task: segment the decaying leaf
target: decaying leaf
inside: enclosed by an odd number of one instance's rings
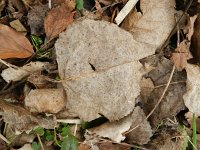
[[[31,90],[27,97],[25,99],[25,106],[32,112],[36,112],[43,113],[41,112],[50,113],[56,113],[63,109],[65,106],[65,98],[63,89],[34,89],[36,90]]]
[[[18,69],[14,68],[8,68],[2,71],[1,75],[6,82],[14,81],[18,81],[24,78],[25,77],[26,77],[32,73],[45,69],[43,68],[49,63],[45,62],[30,62],[30,63],[23,66],[24,67],[19,67]]]
[[[23,58],[30,57],[34,52],[33,48],[31,44],[28,40],[22,33],[18,32],[11,28],[5,25],[1,24],[0,25],[0,57],[1,59],[12,58]]]
[[[144,102],[145,103],[146,103],[151,93],[154,89],[154,85],[151,79],[149,78],[144,78],[144,76],[140,82],[141,92],[142,90],[141,95],[141,97]]]
[[[46,17],[44,21],[44,26],[46,35],[48,39],[51,39],[59,35],[59,33],[60,33],[67,28],[67,26],[73,22],[74,13],[73,11],[75,7],[75,3],[74,0],[68,0],[68,1],[62,4],[56,8],[51,9]]]
[[[184,101],[186,106],[189,110],[190,112],[194,113],[198,116],[200,116],[200,103],[199,99],[200,95],[200,69],[198,65],[189,64],[188,63],[186,67],[187,75],[187,81],[186,86],[187,90],[185,94],[183,96]]]
[[[132,122],[131,128],[135,127],[138,124],[143,121],[142,125],[136,129],[126,135],[126,140],[130,143],[136,143],[140,145],[146,144],[150,141],[150,137],[153,135],[152,130],[150,124],[146,119],[145,121],[143,120],[147,117],[146,116],[143,111],[140,107],[136,107],[133,112],[131,116]]]
[[[140,7],[138,11],[135,7],[132,12],[128,15],[122,23],[121,27],[132,33],[133,36],[135,40],[144,44],[144,45],[148,45],[148,48],[143,51],[149,55],[150,55],[154,54],[156,49],[160,47],[167,38],[169,35],[175,24],[174,13],[175,9],[174,11],[175,1],[173,0],[140,0]]]
[[[46,13],[48,10],[48,5],[36,5],[38,6],[34,6],[28,13],[28,23],[30,26],[31,30],[31,34],[35,35],[39,35],[37,36],[44,34],[44,20]]]
[[[128,145],[118,144],[114,144],[110,142],[103,142],[105,143],[101,143],[97,144],[97,145],[99,149],[100,150],[130,150],[131,147],[127,144]]]
[[[191,58],[192,58],[190,53],[189,50],[189,43],[188,43],[186,40],[182,41],[178,47],[177,47],[175,51],[177,52],[173,53],[171,59],[174,64],[175,65],[177,70],[180,71],[181,71],[185,68],[187,64],[187,60]]]
[[[53,129],[55,126],[55,120],[45,117],[47,118],[40,118],[32,115],[29,111],[18,105],[9,103],[6,102],[1,100],[0,103],[0,116],[1,114],[5,122],[9,124],[15,131],[29,131],[33,129],[33,128],[37,126],[41,126],[47,129]]]
[[[76,114],[82,119],[86,121],[90,121],[99,117],[100,117],[100,113],[111,121],[117,120],[126,116],[132,111],[135,105],[135,99],[139,94],[140,90],[139,83],[141,77],[140,68],[141,64],[137,61],[144,56],[146,52],[141,48],[141,44],[134,41],[131,34],[121,29],[117,26],[108,22],[85,19],[81,21],[76,22],[69,26],[67,30],[61,34],[55,45],[59,72],[61,79],[66,81],[62,83],[65,89],[68,97],[67,106],[69,112]]]
[[[178,72],[176,71],[173,76],[172,81],[173,84],[170,85],[162,101],[150,118],[151,118],[151,123],[154,127],[158,125],[163,119],[174,116],[175,115],[181,110],[185,108],[182,96],[186,90],[186,86],[185,84],[186,78],[186,74],[183,70],[183,72]],[[154,88],[150,95],[146,98],[144,98],[145,94],[146,95],[145,91],[141,90],[141,94],[143,97],[142,102],[145,101],[144,104],[144,110],[147,114],[148,113],[152,110],[162,94],[167,82],[168,82],[169,78],[173,65],[171,61],[165,58],[161,58],[158,63],[156,68],[151,71],[145,75],[146,78],[150,78],[154,84]]]
[[[99,136],[102,137],[108,138],[118,143],[124,140],[125,138],[125,136],[121,134],[130,129],[130,127],[134,127],[135,126],[145,119],[146,116],[145,115],[143,111],[140,107],[136,107],[133,112],[133,113],[126,117],[120,120],[113,122],[109,122],[97,127],[90,129],[91,133],[94,133]],[[148,121],[145,121],[140,127],[126,135],[127,141],[130,143],[136,143],[141,145],[144,144],[148,143],[149,140],[152,135],[152,132],[151,127]]]

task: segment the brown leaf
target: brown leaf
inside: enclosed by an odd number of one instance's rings
[[[182,41],[178,47],[177,47],[175,51],[177,52],[175,53],[173,53],[171,59],[174,64],[176,67],[178,71],[182,71],[186,66],[187,65],[187,61],[190,57],[191,59],[191,56],[189,52],[189,45],[185,40],[183,41]]]
[[[181,71],[186,67],[187,63],[187,54],[185,53],[173,53],[171,59],[174,63],[174,65],[175,65],[177,70],[180,71]]]
[[[127,145],[118,144],[114,144],[110,142],[106,142],[98,144],[99,150],[130,150],[131,147],[127,144]]]
[[[74,15],[73,8],[74,10],[75,6],[74,0],[70,0],[65,3],[64,3],[60,6],[56,8],[54,8],[50,11],[49,11],[47,16],[44,21],[44,26],[46,35],[48,39],[51,39],[57,36],[64,30],[65,30],[68,25],[72,23],[74,19],[73,20]]]
[[[22,33],[18,32],[11,28],[5,25],[1,24],[0,25],[0,57],[1,59],[12,58],[24,58],[29,57],[34,53],[33,48],[31,44],[28,40]]]
[[[90,150],[90,146],[86,144],[81,144],[78,146],[78,150]]]

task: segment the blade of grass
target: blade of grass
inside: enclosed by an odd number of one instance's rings
[[[196,128],[196,116],[194,112],[193,117],[192,123],[193,135],[193,140],[192,138],[193,142],[194,147],[193,145],[193,150],[195,150],[197,145],[197,137],[196,133],[197,135],[196,131],[197,133]]]

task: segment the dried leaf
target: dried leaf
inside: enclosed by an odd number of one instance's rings
[[[75,6],[74,0],[70,0],[65,3],[61,4],[61,6],[54,8],[49,11],[47,16],[44,21],[44,26],[46,35],[48,39],[51,39],[59,35],[59,33],[60,33],[67,28],[68,25],[72,23],[74,19],[73,20],[74,15],[73,8],[74,10]]]
[[[174,65],[175,65],[177,70],[180,71],[181,71],[186,67],[187,63],[187,54],[185,53],[173,53],[171,59],[174,63]]]
[[[0,57],[1,59],[12,58],[24,58],[29,57],[34,53],[33,48],[31,44],[28,40],[22,33],[18,32],[7,26],[2,24],[0,24]]]
[[[140,47],[141,45],[134,41],[131,35],[117,26],[103,21],[97,21],[85,19],[85,20],[76,22],[69,26],[67,30],[61,34],[55,45],[56,49],[57,59],[60,76],[64,80],[63,85],[68,96],[67,107],[70,113],[76,114],[82,119],[86,121],[90,121],[100,117],[101,114],[112,121],[122,118],[130,113],[133,109],[135,105],[135,99],[139,94],[140,90],[139,83],[141,77],[140,68],[141,66],[138,60],[146,53]],[[84,107],[84,113],[81,111]]]
[[[198,116],[200,116],[200,103],[199,99],[200,95],[200,69],[198,65],[187,64],[186,70],[187,72],[187,81],[186,85],[187,91],[183,96],[184,101],[186,106],[189,110],[190,112],[194,113]]]
[[[178,47],[177,47],[175,51],[177,52],[175,53],[173,53],[171,59],[174,64],[175,65],[177,70],[180,71],[181,71],[185,68],[187,64],[187,60],[191,58],[192,58],[189,51],[189,43],[185,40],[183,41],[182,41]]]
[[[121,134],[130,129],[130,127],[134,127],[135,126],[145,119],[146,116],[145,115],[143,111],[140,107],[136,107],[133,112],[133,113],[128,116],[123,118],[123,119],[113,122],[109,122],[97,127],[93,128],[89,130],[90,132],[102,137],[108,138],[118,143],[119,143],[125,139],[125,136]],[[148,121],[145,121],[140,127],[126,135],[127,141],[130,143],[136,143],[141,145],[143,144],[147,144],[150,139],[151,135],[152,137],[152,132],[151,127]]]
[[[6,102],[1,100],[0,103],[0,116],[1,114],[5,122],[9,124],[15,131],[29,131],[33,129],[34,127],[39,126],[43,127],[47,129],[53,129],[55,126],[55,120],[45,117],[47,118],[41,118],[33,116],[29,111],[18,105],[9,103]]]
[[[197,15],[193,15],[195,16],[189,17],[187,25],[185,30],[188,30],[184,32],[188,33],[187,34],[186,37],[188,38],[186,39],[190,41],[192,36],[194,33],[194,24],[197,18]]]
[[[185,84],[186,78],[186,73],[184,72],[175,72],[172,79],[173,84],[170,85],[162,101],[150,118],[151,122],[151,124],[155,127],[165,118],[167,118],[175,115],[181,110],[185,108],[182,96],[186,90]],[[142,98],[142,102],[144,103],[144,111],[148,113],[149,112],[153,109],[155,105],[163,93],[163,91],[169,79],[170,73],[172,69],[173,63],[172,65],[171,61],[165,58],[161,58],[158,63],[156,68],[151,71],[145,75],[146,78],[150,78],[154,84],[154,88],[150,95],[143,100]],[[144,97],[146,95],[145,91],[141,90],[141,95]],[[147,103],[146,101],[147,98]]]
[[[22,24],[19,19],[17,20],[13,20],[15,21],[10,22],[10,26],[16,30],[17,31],[22,32],[26,32],[26,29]]]
[[[126,135],[126,140],[130,143],[136,143],[140,145],[146,144],[150,141],[150,137],[154,134],[151,132],[153,132],[151,128],[150,124],[146,119],[145,121],[143,120],[147,117],[146,116],[143,111],[140,107],[136,107],[133,112],[131,116],[132,122],[131,128],[136,126],[138,124],[143,121],[142,125],[135,130],[134,130]]]
[[[125,137],[126,136],[122,135],[125,131],[129,130],[132,124],[132,115],[128,115],[130,116],[125,117],[122,119],[117,121],[105,123],[97,127],[93,128],[89,130],[91,133],[96,135],[100,137],[108,138],[114,141],[115,142],[119,143],[125,139]],[[140,115],[141,114],[137,114],[139,118]]]
[[[135,40],[143,44],[148,46],[148,48],[144,50],[146,54],[146,56],[154,54],[156,49],[160,47],[162,45],[169,35],[175,24],[174,14],[174,10],[175,2],[174,0],[140,0],[140,7],[138,11],[135,7],[132,12],[128,15],[122,23],[121,27],[132,33],[133,36]]]
[[[63,89],[38,89],[34,90],[31,90],[27,97],[25,99],[25,106],[32,112],[36,112],[43,113],[41,112],[50,113],[56,113],[63,109],[65,106],[65,100],[64,93]]]
[[[38,6],[34,6],[28,13],[28,23],[30,26],[31,30],[31,34],[38,35],[38,36],[44,34],[44,21],[45,15],[48,10],[48,5],[36,5]]]
[[[25,77],[26,77],[32,73],[36,72],[37,71],[43,70],[44,68],[48,63],[40,62],[31,62],[28,64],[24,65],[24,66],[17,69],[13,68],[8,68],[2,71],[1,75],[6,82],[14,81],[18,81],[24,78]]]
[[[90,150],[91,147],[89,145],[85,144],[81,144],[78,146],[78,150]]]
[[[118,144],[114,144],[110,142],[106,142],[102,143],[96,145],[99,147],[99,150],[130,150],[131,147],[127,144],[127,145]]]

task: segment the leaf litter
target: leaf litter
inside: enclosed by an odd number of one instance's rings
[[[26,63],[17,62],[13,59],[0,61],[9,68],[2,71],[1,76],[4,81],[1,93],[11,91],[11,94],[19,95],[20,104],[4,102],[10,94],[1,95],[1,114],[9,129],[15,129],[13,134],[31,131],[38,125],[46,128],[44,132],[51,132],[52,128],[56,133],[56,117],[63,120],[71,120],[79,118],[92,126],[87,130],[90,134],[85,136],[85,147],[80,145],[78,149],[128,149],[132,147],[156,149],[178,149],[188,145],[191,128],[183,126],[181,131],[176,119],[171,121],[187,109],[198,116],[198,76],[199,66],[195,64],[189,64],[187,60],[191,58],[190,49],[194,57],[193,62],[198,60],[198,19],[197,15],[187,17],[189,23],[185,24],[184,19],[180,21],[178,16],[176,20],[173,15],[177,12],[174,8],[175,0],[166,1],[140,0],[125,19],[120,26],[107,22],[116,18],[118,10],[128,2],[126,1],[113,1],[103,0],[95,1],[93,14],[97,16],[95,20],[91,20],[91,17],[87,16],[82,1],[69,0],[65,1],[51,1],[39,0],[34,2],[30,1],[15,1],[9,0],[1,2],[1,15],[5,15],[5,9],[9,10],[7,15],[17,22],[4,21],[6,25],[11,25],[16,31],[8,26],[2,24],[2,42],[6,40],[8,44],[2,43],[0,47],[1,52],[0,59],[15,58],[26,58],[32,56],[30,60],[26,59]],[[40,36],[45,47],[38,47],[45,55],[45,51],[51,49],[53,56],[36,58],[30,41],[30,36]],[[181,38],[176,43],[173,35],[178,24],[181,29]],[[48,68],[46,61],[58,63],[58,70],[51,72]],[[26,141],[30,143],[34,143],[38,146],[46,144],[45,137],[38,137],[38,142]],[[79,125],[71,126],[78,138],[82,134]],[[49,142],[59,145],[62,140],[58,134],[54,133],[56,139]],[[166,43],[171,55],[164,56],[162,52],[166,47]],[[67,146],[78,147],[71,143],[64,141],[61,145]],[[108,119],[102,123],[92,125],[96,121],[103,118]],[[17,31],[27,31],[27,38]],[[192,127],[191,116],[185,116]],[[192,10],[187,6],[182,15]],[[174,64],[177,70],[170,74]],[[10,99],[16,102],[16,98],[10,95]],[[166,86],[169,81],[172,74],[172,81]],[[199,140],[199,135],[197,135],[197,148]],[[23,18],[28,13],[28,20]],[[18,67],[8,63],[16,63]],[[54,39],[59,37],[54,45]],[[170,140],[175,137],[178,141]],[[9,39],[7,35],[13,35]],[[24,142],[18,145],[24,146]],[[27,63],[31,60],[36,62]],[[170,133],[174,131],[173,137]],[[23,89],[18,91],[19,87]]]

